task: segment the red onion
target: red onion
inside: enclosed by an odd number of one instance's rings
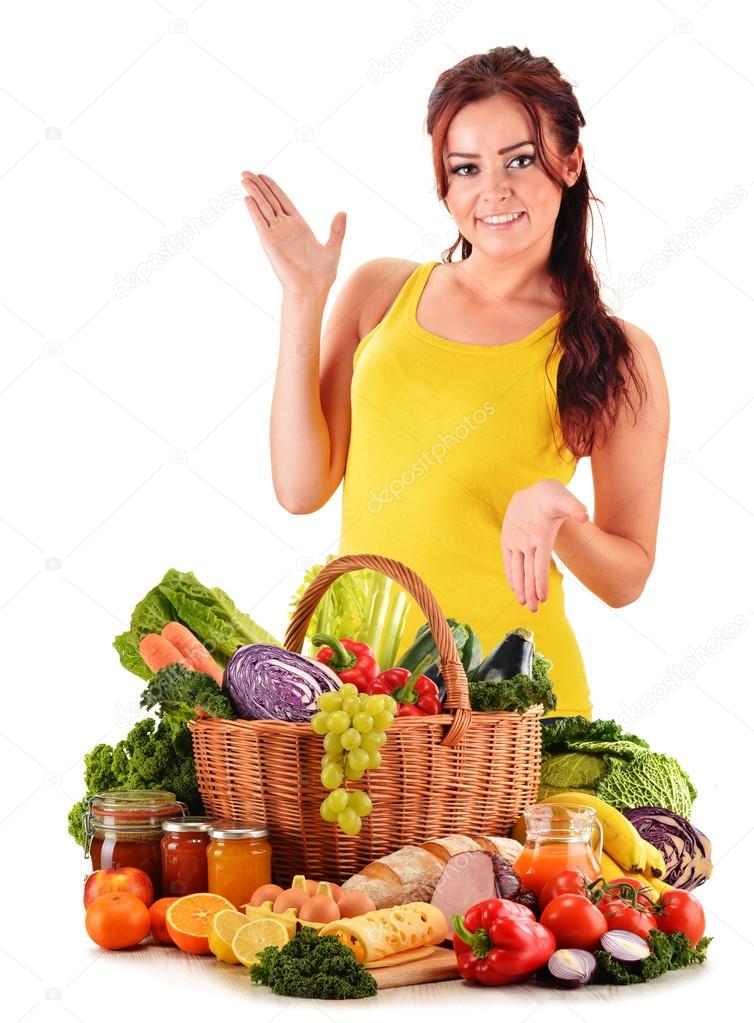
[[[551,975],[565,985],[575,987],[588,983],[596,969],[596,959],[590,952],[579,949],[559,949],[550,956],[548,963],[548,969]]]
[[[645,959],[651,955],[651,949],[648,943],[641,937],[627,930],[617,929],[609,930],[601,937],[601,947],[617,961],[623,963],[630,963]]]

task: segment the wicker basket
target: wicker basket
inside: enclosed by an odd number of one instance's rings
[[[443,715],[394,719],[379,769],[367,771],[361,782],[347,784],[367,790],[374,805],[358,836],[345,836],[336,825],[322,820],[319,809],[326,792],[320,783],[322,740],[307,724],[270,720],[223,720],[197,716],[190,723],[199,788],[208,814],[226,819],[252,818],[266,821],[273,849],[273,880],[286,887],[295,873],[341,882],[367,863],[402,846],[453,833],[505,835],[527,804],[536,801],[540,770],[542,705],[522,715],[510,712],[471,712],[467,680],[445,618],[435,598],[417,575],[403,563],[373,554],[340,556],[325,566],[305,591],[289,623],[283,646],[300,654],[311,617],[330,584],[345,572],[366,568],[380,571],[410,592],[424,612],[441,656],[440,664],[447,690]]]

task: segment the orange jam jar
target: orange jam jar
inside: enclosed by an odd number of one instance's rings
[[[253,821],[216,822],[209,831],[210,840],[207,850],[208,880],[208,891],[225,897],[239,909],[248,902],[256,888],[271,881],[272,847],[267,839],[268,830],[263,824]]]
[[[185,816],[167,820],[162,823],[161,855],[163,896],[180,896],[208,891],[207,849],[209,842],[209,832],[214,822],[213,818],[202,816]]]
[[[185,814],[188,808],[184,803],[177,801],[174,793],[155,790],[113,790],[98,793],[88,799],[89,809],[85,815],[85,822],[87,841],[84,855],[90,856],[93,870],[127,867],[136,867],[146,872],[153,882],[155,900],[162,895],[161,843],[163,822],[167,819]]]

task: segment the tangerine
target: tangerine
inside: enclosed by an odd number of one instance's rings
[[[85,924],[87,932],[93,941],[101,947],[112,950],[132,947],[142,941],[150,931],[151,924],[149,911],[140,898],[123,891],[107,893],[96,898],[89,905],[86,912]]]

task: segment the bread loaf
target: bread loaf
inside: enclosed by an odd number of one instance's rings
[[[361,871],[344,882],[342,886],[343,891],[357,890],[365,893],[373,900],[377,909],[413,902],[430,902],[445,865],[451,857],[464,852],[482,851],[499,853],[507,862],[513,863],[523,848],[520,843],[505,837],[456,835],[429,840],[419,845],[406,846],[365,866]]]

